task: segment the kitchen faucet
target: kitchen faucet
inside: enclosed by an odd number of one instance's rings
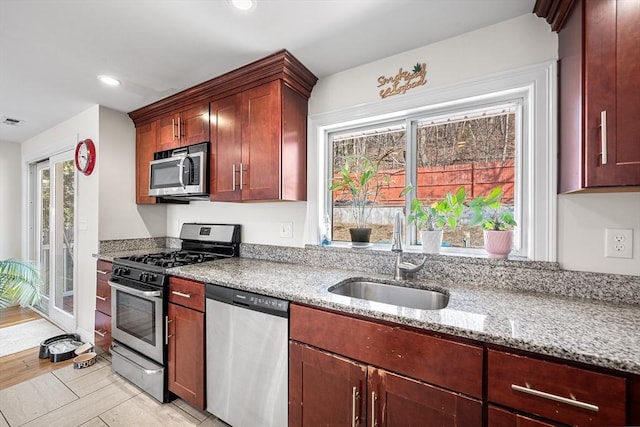
[[[404,215],[401,211],[397,211],[394,218],[394,224],[392,238],[393,239],[391,251],[397,254],[395,266],[394,280],[402,280],[406,279],[408,274],[415,273],[419,271],[425,265],[427,258],[423,258],[422,262],[418,265],[402,261],[403,254],[402,241],[402,233],[403,219]]]

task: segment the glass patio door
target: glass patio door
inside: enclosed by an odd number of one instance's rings
[[[74,331],[75,293],[75,235],[76,177],[72,150],[52,157],[47,161],[38,163],[35,168],[36,172],[35,235],[37,261],[41,268],[43,301],[40,308],[43,313],[66,329]]]

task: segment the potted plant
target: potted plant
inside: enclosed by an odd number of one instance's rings
[[[442,243],[443,228],[448,227],[452,230],[456,228],[458,220],[462,214],[466,197],[466,192],[464,187],[460,187],[455,194],[447,192],[442,200],[436,201],[429,205],[425,205],[418,197],[414,198],[410,207],[410,212],[407,218],[408,224],[415,224],[420,233],[420,237],[422,245],[422,252],[427,253],[439,253]],[[410,183],[400,194],[404,196],[414,188]]]
[[[480,226],[484,231],[485,249],[490,257],[501,258],[506,258],[512,249],[513,239],[513,227],[517,226],[516,222],[511,211],[502,205],[501,200],[504,194],[502,187],[499,186],[492,189],[487,196],[480,195],[470,202],[469,206],[473,212],[472,218],[469,224],[471,226]]]
[[[0,309],[7,307],[15,303],[19,303],[23,307],[36,305],[40,302],[41,296],[39,287],[40,285],[40,278],[39,271],[33,266],[28,263],[10,259],[0,261]]]
[[[348,157],[339,172],[331,184],[329,189],[333,192],[341,192],[345,200],[349,203],[356,227],[350,229],[351,241],[357,244],[365,244],[370,241],[371,229],[367,225],[371,211],[380,195],[381,189],[389,184],[389,175],[378,176],[378,165],[364,156],[356,155]]]

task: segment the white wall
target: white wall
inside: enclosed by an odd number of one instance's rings
[[[242,242],[283,246],[304,246],[304,238],[306,207],[306,202],[249,203],[223,203],[202,201],[204,202],[192,202],[188,205],[170,205],[167,209],[167,236],[179,237],[181,223],[189,222],[228,223],[242,225],[241,236]],[[280,222],[293,222],[293,238],[279,238]]]
[[[21,169],[21,148],[19,144],[10,142],[4,142],[0,141],[0,260],[12,258],[19,259],[22,253],[22,248],[20,231],[21,215],[21,189],[20,185]]]
[[[620,193],[568,194],[558,196],[558,259],[562,267],[569,270],[590,271],[634,275],[640,276],[640,193]],[[633,259],[611,258],[605,257],[605,228],[629,228],[633,230]]]
[[[136,205],[135,200],[136,181],[135,176],[136,163],[135,156],[135,128],[133,123],[126,114],[105,107],[99,106],[99,136],[100,143],[97,156],[98,160],[99,180],[98,192],[99,196],[99,240],[125,239],[155,237],[165,236],[167,223],[165,206],[145,205]]]
[[[426,62],[427,69],[427,82],[424,87],[431,88],[454,83],[525,66],[540,63],[557,58],[557,37],[543,19],[528,14],[510,20],[439,42],[392,56],[320,79],[314,88],[309,103],[309,115],[324,113],[380,100],[377,80],[380,75],[394,76],[400,67],[407,71],[416,63]]]

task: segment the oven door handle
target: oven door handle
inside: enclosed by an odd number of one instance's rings
[[[118,284],[108,280],[108,285],[115,289],[134,295],[142,297],[162,297],[162,290],[152,291],[144,291],[136,289],[131,287]]]

